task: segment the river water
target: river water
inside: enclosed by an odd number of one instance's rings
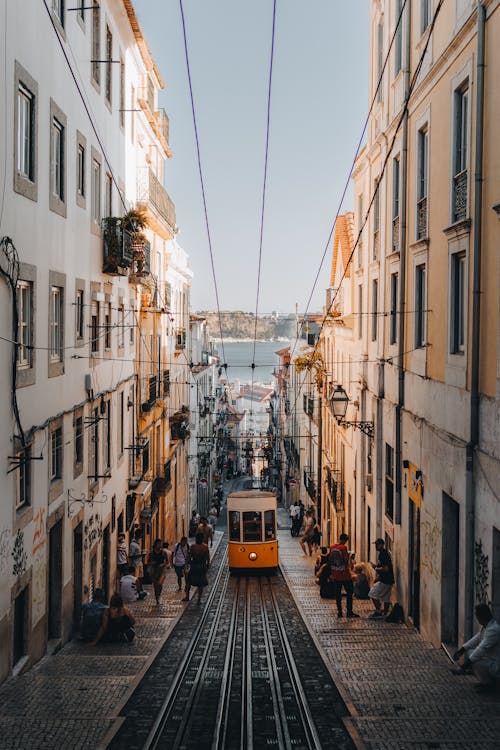
[[[221,363],[226,362],[228,366],[227,373],[228,381],[233,382],[238,379],[241,383],[252,383],[252,370],[251,365],[253,361],[254,347],[254,342],[224,342],[223,350],[219,340],[216,344]],[[254,384],[273,384],[273,371],[280,362],[276,352],[288,346],[290,342],[286,341],[257,341],[255,349],[255,357]]]

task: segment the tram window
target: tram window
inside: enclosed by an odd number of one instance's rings
[[[240,511],[229,511],[229,525],[230,541],[240,541]]]
[[[266,510],[264,514],[265,540],[267,541],[275,539],[275,510]]]
[[[262,540],[262,512],[254,511],[243,513],[243,542],[251,542],[253,541],[258,542]]]

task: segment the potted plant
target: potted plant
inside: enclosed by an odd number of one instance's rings
[[[146,241],[146,236],[144,231],[148,226],[148,221],[146,209],[141,208],[135,208],[129,210],[122,218],[122,224],[123,230],[129,234],[130,240],[130,244],[136,263],[138,273],[142,273],[144,269],[144,248]]]

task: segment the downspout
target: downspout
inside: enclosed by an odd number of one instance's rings
[[[482,246],[482,219],[483,197],[482,193],[483,173],[484,88],[486,10],[482,2],[478,0],[477,11],[477,83],[476,106],[474,203],[473,230],[473,262],[472,266],[473,280],[472,316],[471,325],[471,378],[470,439],[466,449],[466,539],[467,559],[465,577],[466,606],[465,631],[466,638],[473,633],[474,589],[475,532],[475,453],[479,440],[480,395],[479,386],[480,351],[480,322]]]
[[[401,223],[400,242],[400,270],[398,344],[398,401],[396,406],[395,443],[396,499],[394,520],[396,524],[401,524],[402,487],[402,447],[403,443],[402,434],[402,411],[404,406],[405,388],[405,364],[404,360],[406,317],[405,313],[406,293],[406,256],[407,234],[408,146],[408,101],[405,108],[402,127],[401,166],[401,206],[400,219]],[[411,28],[411,13],[406,12],[406,26],[405,75],[404,79],[405,101],[408,96],[410,82]]]

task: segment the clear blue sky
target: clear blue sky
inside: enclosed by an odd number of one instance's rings
[[[259,312],[293,311],[297,302],[303,312],[318,269],[368,107],[368,0],[278,0],[272,90],[270,142]],[[273,0],[184,0],[188,45],[220,308],[254,311],[256,297],[261,201],[264,166],[267,95]],[[216,308],[199,178],[178,0],[135,0],[134,6],[166,85],[160,101],[169,114],[172,157],[166,167],[166,187],[176,206],[179,242],[190,256],[193,273],[192,310]],[[321,309],[329,279],[330,248],[310,310]],[[343,210],[352,209],[350,192]]]

